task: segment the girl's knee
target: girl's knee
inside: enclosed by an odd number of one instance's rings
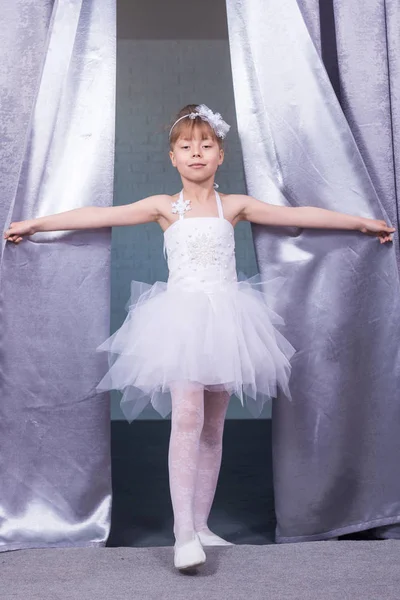
[[[172,427],[176,430],[183,432],[197,432],[200,434],[203,428],[204,420],[202,408],[187,407],[185,409],[181,409],[175,412],[172,416]]]

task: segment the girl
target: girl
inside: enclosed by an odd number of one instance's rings
[[[259,411],[265,399],[277,396],[277,387],[289,397],[290,358],[295,350],[274,326],[282,321],[268,307],[261,286],[253,281],[237,281],[234,250],[234,227],[241,220],[272,226],[323,228],[353,230],[376,236],[382,244],[391,241],[394,230],[383,221],[352,216],[313,207],[282,207],[268,204],[245,195],[219,195],[214,189],[214,176],[224,159],[223,140],[229,128],[220,115],[214,113],[204,105],[188,105],[179,112],[169,134],[171,162],[181,176],[183,190],[174,196],[156,195],[128,205],[113,207],[87,207],[26,221],[12,223],[5,233],[6,239],[17,244],[26,236],[43,231],[95,228],[128,225],[157,221],[163,230],[169,270],[168,284],[158,283],[145,289],[133,281],[128,316],[121,327],[97,349],[109,352],[110,368],[98,385],[98,390],[119,389],[124,391],[121,407],[130,421],[150,402],[164,416],[173,408],[169,456],[170,489],[173,508],[175,541],[174,562],[177,569],[186,569],[205,563],[204,546],[230,544],[209,530],[207,523],[217,483],[221,460],[223,427],[230,394],[245,398],[249,407]]]

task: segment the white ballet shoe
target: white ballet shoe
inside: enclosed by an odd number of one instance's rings
[[[197,534],[194,539],[186,543],[182,544],[176,543],[174,547],[174,565],[177,569],[182,570],[192,569],[204,564],[206,560],[206,556]]]
[[[201,543],[203,547],[212,546],[233,546],[234,544],[209,531],[198,531],[197,534]]]

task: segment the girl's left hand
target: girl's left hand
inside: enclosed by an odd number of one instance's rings
[[[13,243],[18,244],[22,241],[25,236],[33,235],[35,232],[34,220],[23,220],[25,221],[15,222],[11,223],[8,228],[4,233],[3,237],[8,241]]]
[[[385,221],[381,220],[369,219],[365,218],[367,219],[363,219],[362,225],[360,229],[365,234],[373,236],[378,237],[381,244],[384,243],[393,241],[393,233],[396,231],[395,228],[388,226]]]

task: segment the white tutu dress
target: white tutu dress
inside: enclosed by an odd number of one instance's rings
[[[268,284],[256,277],[238,282],[236,271],[234,233],[232,224],[224,218],[220,196],[216,193],[219,217],[185,217],[187,208],[181,194],[178,204],[179,219],[164,232],[169,272],[168,283],[159,282],[149,285],[133,281],[131,287],[131,298],[127,305],[128,315],[122,326],[96,350],[108,352],[110,368],[98,385],[97,391],[118,389],[123,391],[121,407],[127,419],[132,422],[149,402],[163,417],[171,412],[170,387],[177,384],[198,384],[211,391],[225,390],[239,397],[254,415],[259,415],[266,400],[277,396],[278,387],[285,396],[289,397],[290,360],[295,350],[275,326],[284,322],[267,304],[275,286],[273,280]]]

